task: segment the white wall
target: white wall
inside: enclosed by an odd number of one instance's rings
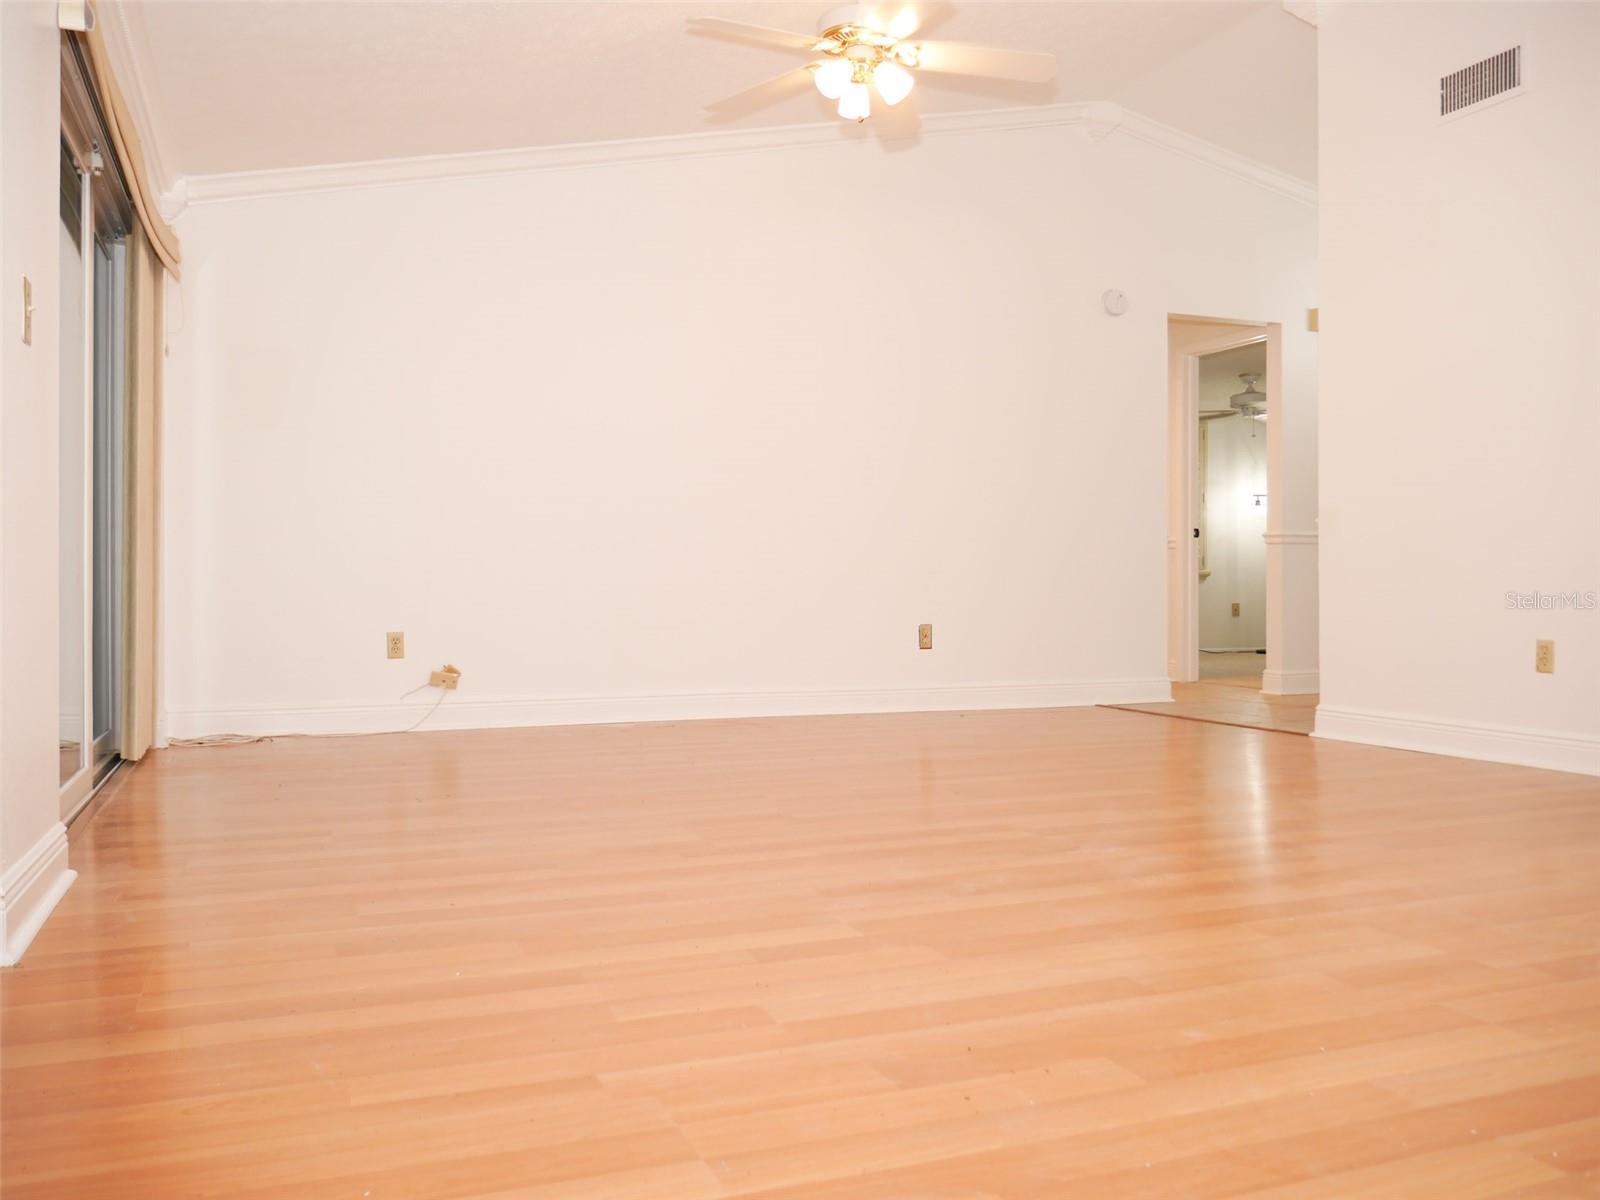
[[[433,697],[399,698],[447,659],[466,675],[434,725],[1089,701],[1165,694],[1166,314],[1209,311],[1299,323],[1314,300],[1315,209],[1220,169],[1120,133],[1093,142],[1076,126],[930,136],[901,152],[848,144],[205,203],[182,214],[186,282],[171,314],[165,426],[165,702],[168,733],[398,727]],[[1128,315],[1107,317],[1098,298],[1110,286],[1131,296]],[[384,660],[383,633],[406,631],[408,659]],[[920,621],[935,624],[935,650],[916,651]]]
[[[1253,497],[1267,492],[1266,424],[1236,416],[1207,422],[1206,521],[1207,566],[1211,574],[1199,584],[1199,631],[1202,650],[1252,650],[1265,648],[1266,574],[1266,546],[1263,540],[1269,510],[1264,500],[1258,507]],[[1199,406],[1201,411],[1227,409],[1231,395],[1243,389],[1235,365],[1212,369],[1210,359],[1201,359]],[[1265,344],[1258,346],[1261,375],[1265,376]],[[1241,607],[1240,615],[1234,618],[1231,607],[1236,601]]]
[[[1529,3],[1435,4],[1323,3],[1320,30],[1322,361],[1323,696],[1318,734],[1600,773],[1600,612],[1593,608],[1519,609],[1507,607],[1507,592],[1591,592],[1600,588],[1600,417],[1594,351],[1600,304],[1600,5]],[[1517,43],[1525,48],[1529,84],[1524,95],[1445,123],[1437,119],[1438,77]],[[1534,672],[1535,639],[1557,641],[1556,673]]]
[[[45,0],[17,0],[0,5],[0,296],[0,685],[0,965],[14,961],[71,880],[63,831],[58,820],[58,614],[57,541],[59,246],[59,47],[55,4]],[[34,309],[32,345],[22,343],[23,312],[21,279],[32,280]]]

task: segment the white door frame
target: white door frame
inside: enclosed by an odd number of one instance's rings
[[[1169,392],[1169,484],[1170,492],[1168,541],[1169,565],[1169,676],[1173,682],[1193,682],[1199,679],[1199,567],[1197,537],[1199,501],[1198,490],[1199,362],[1206,355],[1253,344],[1267,343],[1269,370],[1267,396],[1281,396],[1280,382],[1269,378],[1277,358],[1275,340],[1281,337],[1281,327],[1270,323],[1205,317],[1182,318],[1175,313],[1172,317],[1238,327],[1233,331],[1220,329],[1215,337],[1188,343],[1182,354],[1171,354],[1178,377]],[[1269,455],[1268,506],[1278,485],[1276,462]]]

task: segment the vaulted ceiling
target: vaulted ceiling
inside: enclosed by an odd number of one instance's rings
[[[718,128],[703,105],[805,61],[784,50],[691,35],[686,18],[712,15],[810,33],[830,3],[613,2],[511,3],[491,0],[124,0],[114,17],[139,79],[163,174],[172,178],[317,164],[663,136]],[[930,7],[928,36],[1056,53],[1060,70],[1051,85],[1023,85],[924,77],[911,99],[924,112],[966,111],[1081,100],[1110,100],[1305,180],[1315,177],[1315,30],[1285,12],[1278,0],[1059,3],[962,1]],[[735,129],[835,121],[830,104],[808,88],[736,120]]]

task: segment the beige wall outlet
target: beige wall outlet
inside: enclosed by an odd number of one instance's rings
[[[1240,602],[1233,602],[1231,606],[1231,615],[1236,618],[1241,616],[1241,606]]]
[[[1536,640],[1536,647],[1535,668],[1538,673],[1550,674],[1554,672],[1555,662],[1555,644],[1553,640],[1542,640]]]
[[[918,645],[920,650],[931,650],[933,642],[932,626],[929,622],[918,625]]]
[[[405,655],[404,632],[387,632],[386,637],[386,651],[388,659],[403,659]]]

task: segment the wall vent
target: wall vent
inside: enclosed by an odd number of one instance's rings
[[[1521,89],[1523,80],[1522,46],[1515,46],[1442,77],[1440,81],[1440,118],[1452,116],[1496,98],[1505,96]]]

